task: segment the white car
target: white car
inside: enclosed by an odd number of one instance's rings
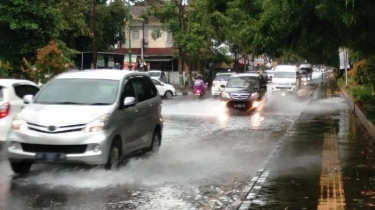
[[[167,80],[165,72],[164,72],[160,70],[149,70],[148,72],[149,76],[153,79],[156,79],[163,82],[163,83],[167,83]]]
[[[24,95],[35,95],[39,90],[38,85],[32,82],[27,80],[9,79],[0,79],[0,144],[6,141],[7,135],[10,130],[13,119],[17,113],[21,111],[21,110],[25,105],[23,99]]]
[[[222,85],[226,86],[230,77],[236,74],[232,72],[227,72],[229,73],[217,73],[215,77],[215,78],[212,83],[211,93],[214,97],[215,96],[221,95],[224,89],[225,88],[221,88],[221,84]]]
[[[163,82],[157,79],[151,78],[156,87],[158,91],[159,95],[167,99],[173,98],[172,97],[177,95],[174,86],[171,85]]]

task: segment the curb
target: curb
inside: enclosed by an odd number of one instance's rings
[[[359,118],[361,122],[368,132],[373,139],[374,141],[375,139],[375,127],[373,123],[369,121],[365,115],[355,102],[353,97],[346,92],[345,90],[340,87],[339,88],[343,94],[343,95],[350,107],[353,111],[355,115]]]

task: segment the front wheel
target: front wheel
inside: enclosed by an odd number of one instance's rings
[[[105,169],[110,170],[114,170],[118,169],[120,164],[121,158],[121,145],[119,142],[119,140],[117,140],[112,143],[108,158],[107,162],[105,165]]]
[[[25,174],[29,173],[31,167],[33,163],[31,162],[13,162],[11,161],[10,163],[11,167],[14,172],[14,173],[19,174]]]
[[[159,150],[159,148],[161,144],[161,139],[160,139],[161,137],[159,132],[155,131],[153,135],[153,137],[151,145],[148,151],[153,154],[157,154]]]

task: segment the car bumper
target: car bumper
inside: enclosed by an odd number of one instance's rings
[[[296,86],[272,86],[272,92],[296,92],[297,90]]]
[[[20,161],[37,161],[35,156],[39,153],[59,153],[64,154],[65,158],[62,162],[65,163],[74,163],[96,165],[105,164],[107,161],[112,137],[106,132],[87,133],[77,132],[58,134],[46,134],[28,130],[24,132],[15,131],[11,131],[5,146],[4,150],[6,153],[8,159],[15,162]]]
[[[255,103],[259,103],[257,97],[250,97],[246,100],[240,100],[225,98],[221,98],[221,100],[225,105],[227,108],[238,109],[247,109],[254,106],[254,102]],[[255,106],[256,107],[259,105],[257,104]]]
[[[216,96],[221,95],[223,91],[219,88],[217,88],[213,87],[211,90],[211,95]]]

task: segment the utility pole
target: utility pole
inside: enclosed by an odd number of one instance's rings
[[[93,64],[93,68],[96,69],[97,67],[97,57],[96,40],[96,0],[93,0],[92,3],[92,28],[93,38],[92,42]]]
[[[128,66],[129,70],[131,70],[131,58],[132,54],[131,49],[131,30],[130,26],[131,22],[130,20],[131,16],[130,0],[128,0],[127,3],[128,3],[127,5],[128,15],[127,13],[128,19],[127,17],[128,21],[128,53],[129,59],[128,57],[129,61]]]
[[[346,88],[348,85],[348,81],[347,77],[348,79],[347,75],[348,77],[347,71],[347,67],[348,57],[347,50],[348,49],[344,48],[344,64],[345,72],[345,76]]]

